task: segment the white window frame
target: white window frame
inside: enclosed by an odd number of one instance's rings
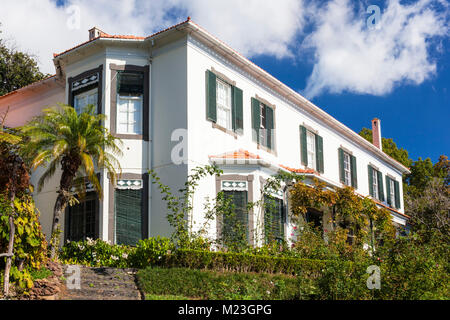
[[[394,207],[395,207],[395,179],[394,181],[391,177],[389,180],[390,188],[390,192],[391,206]]]
[[[138,135],[142,134],[143,130],[142,126],[143,122],[143,95],[122,95],[118,94],[117,97],[116,122],[116,130],[118,134],[133,134]],[[125,133],[121,128],[120,123],[121,119],[120,114],[120,100],[128,100],[127,107],[127,130]],[[131,122],[129,117],[132,112],[130,112],[130,101],[134,100],[139,100],[140,102],[139,120]],[[132,131],[130,129],[130,124],[134,129],[136,121],[139,123],[137,132],[136,130]]]
[[[307,131],[307,138],[306,136],[307,144],[307,166],[312,169],[316,170],[316,151],[317,153],[316,146],[316,135],[312,132],[308,130]]]
[[[89,98],[87,97],[94,95],[95,93],[97,97],[96,102],[94,105],[97,107],[98,105],[98,88],[95,88],[81,93],[79,94],[75,94],[74,97],[74,107],[78,115],[79,114],[80,114],[88,103],[87,103],[80,107],[77,102],[78,101],[82,98]]]
[[[232,130],[232,98],[231,85],[225,82],[218,78],[216,80],[216,94],[217,116],[217,124],[227,129],[228,130]],[[221,101],[220,96],[221,86],[224,88],[226,97],[225,96],[225,101]],[[225,119],[222,119],[221,114],[225,114]]]
[[[344,160],[343,158],[344,166],[344,184],[348,186],[352,185],[351,184],[351,159],[350,155],[346,152],[344,152]]]
[[[374,169],[372,169],[372,178],[373,182],[372,186],[373,194],[374,198],[379,199],[378,181],[378,171]]]

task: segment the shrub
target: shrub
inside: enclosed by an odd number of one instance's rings
[[[277,299],[288,300],[304,298],[310,298],[311,296],[302,296],[303,290],[300,289],[302,282],[294,276],[259,273],[247,273],[221,272],[206,270],[196,270],[180,268],[169,268],[149,267],[138,272],[138,282],[140,286],[146,294],[157,295],[168,295],[217,300],[215,299],[229,299],[236,300],[240,299],[265,300],[273,300]]]
[[[164,265],[168,267],[184,267],[192,269],[205,269],[225,271],[250,272],[278,273],[293,274],[297,274],[301,273],[313,277],[318,277],[326,262],[319,260],[301,259],[285,257],[275,257],[267,255],[259,255],[248,253],[220,252],[214,252],[198,250],[179,249],[172,254],[166,255]]]
[[[59,257],[65,264],[80,264],[95,267],[105,266],[112,267],[125,268],[129,266],[129,257],[134,248],[123,245],[111,245],[109,242],[98,239],[94,240],[88,238],[87,240],[76,242],[72,242],[68,241],[61,249],[59,253]]]
[[[30,271],[35,270],[39,270],[47,260],[46,251],[47,244],[39,220],[39,213],[31,196],[27,193],[17,194],[14,203],[16,215],[14,222],[16,230],[14,238],[14,261],[10,273],[10,282],[15,285],[19,292],[24,291],[32,287],[32,278]],[[9,231],[8,214],[11,209],[8,197],[4,194],[0,194],[0,212],[5,214],[0,215],[0,254],[7,251],[9,236]],[[4,270],[6,259],[2,258],[0,261],[0,270]],[[3,272],[1,272],[0,282],[3,286]]]
[[[175,249],[175,247],[173,243],[170,239],[157,236],[157,238],[150,238],[139,241],[136,247],[132,252],[129,258],[130,266],[138,268],[144,268],[148,266],[155,265],[160,265],[163,261],[163,257],[164,257]]]

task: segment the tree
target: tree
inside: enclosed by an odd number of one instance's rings
[[[405,176],[405,178],[407,185],[405,189],[406,193],[412,195],[418,195],[423,192],[428,183],[434,176],[434,171],[433,164],[430,158],[427,158],[423,160],[420,156],[417,161],[413,161],[410,169],[411,173]]]
[[[59,108],[55,107],[43,110],[43,114],[35,118],[22,128],[23,133],[30,139],[25,148],[24,153],[32,158],[32,168],[35,169],[43,164],[47,168],[38,181],[38,191],[42,190],[43,184],[53,177],[59,165],[62,171],[57,198],[55,203],[50,246],[51,258],[55,257],[61,217],[68,204],[75,200],[70,188],[75,187],[78,195],[82,196],[85,192],[86,180],[91,183],[101,199],[102,191],[95,169],[106,169],[113,184],[114,184],[117,176],[117,170],[121,170],[120,165],[116,157],[122,154],[119,146],[120,140],[111,135],[101,123],[105,120],[105,115],[101,114],[95,115],[95,107],[91,105],[87,106],[83,113],[78,115],[73,107],[61,104]]]
[[[429,181],[428,181],[423,191],[414,195],[415,196],[407,195],[405,198],[405,206],[406,212],[411,218],[410,222],[414,230],[422,233],[428,236],[425,238],[431,238],[431,235],[436,234],[441,235],[444,240],[449,242],[450,236],[450,187],[444,183],[444,179],[434,177]]]
[[[15,227],[14,220],[16,215],[14,203],[17,193],[22,192],[28,188],[29,188],[29,178],[28,169],[19,154],[18,149],[18,143],[20,139],[13,131],[8,132],[2,127],[6,117],[6,113],[1,118],[0,131],[0,194],[7,194],[10,209],[8,214],[9,236],[8,248],[6,253],[0,253],[0,257],[6,257],[6,264],[4,274],[4,288],[3,288],[5,296],[8,296],[9,292],[9,276],[14,254],[14,247]]]
[[[392,138],[382,138],[382,150],[388,155],[402,164],[407,167],[411,167],[412,160],[409,158],[408,151],[403,148],[399,149],[395,143]],[[367,128],[363,128],[358,134],[370,142],[373,143],[372,130]]]
[[[450,181],[450,161],[449,161],[447,156],[443,155],[442,154],[439,158],[438,162],[433,166],[434,172],[434,176],[440,178],[444,179],[444,181],[443,181],[445,185],[449,185]]]
[[[12,91],[16,90],[29,84],[43,79],[48,76],[40,72],[36,60],[30,55],[7,47],[5,43],[0,38],[0,96]]]

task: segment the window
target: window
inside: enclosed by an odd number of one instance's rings
[[[386,175],[386,179],[387,199],[387,204],[392,207],[397,209],[400,208],[400,195],[399,182],[392,178]]]
[[[119,72],[118,75],[117,101],[116,130],[118,134],[133,134],[140,135],[143,131],[142,119],[143,109],[144,76],[143,72],[130,72]]]
[[[395,199],[395,191],[394,180],[390,179],[389,180],[389,185],[390,189],[389,196],[390,199]]]
[[[345,151],[342,147],[338,149],[339,155],[340,180],[343,185],[351,186],[356,189],[357,187],[357,174],[356,157],[349,152]]]
[[[372,187],[373,197],[376,197],[374,198],[379,199],[378,186],[378,172],[375,170],[374,169],[372,174],[373,176],[373,182]]]
[[[77,113],[78,114],[82,113],[87,105],[91,104],[95,106],[95,111],[97,110],[98,96],[98,89],[96,88],[91,90],[78,94],[74,96],[74,107]]]
[[[274,109],[268,106],[256,99],[252,97],[252,137],[255,142],[264,147],[271,150],[274,150],[274,143],[275,139],[274,134]]]
[[[317,210],[310,208],[308,208],[305,217],[306,223],[308,224],[313,228],[321,232],[323,232],[323,213]]]
[[[266,115],[267,111],[265,105],[261,103],[260,104],[260,111],[259,138],[259,143],[264,146],[267,146],[268,142],[267,141],[267,130]]]
[[[344,182],[346,185],[350,185],[351,183],[351,171],[350,162],[350,158],[349,154],[344,152]]]
[[[68,207],[66,225],[66,239],[72,241],[76,241],[85,240],[87,237],[92,238],[96,238],[96,233],[98,225],[97,219],[98,217],[98,200],[95,192],[88,192],[83,200],[79,203],[73,206]]]
[[[206,72],[206,105],[207,119],[228,131],[232,131],[239,134],[243,134],[243,94],[242,90],[230,84],[226,81],[220,78],[214,73],[208,70]]]
[[[232,130],[232,113],[231,108],[232,110],[231,98],[232,100],[231,93],[231,86],[217,78],[217,124],[229,130]]]
[[[225,199],[231,199],[230,202],[231,208],[230,212],[223,216],[223,221],[222,238],[225,243],[236,243],[236,241],[249,241],[248,218],[247,206],[248,202],[248,196],[247,191],[238,191],[235,190],[231,191],[223,191]],[[243,235],[246,239],[241,239]]]
[[[369,195],[376,199],[383,202],[384,200],[384,195],[382,175],[380,171],[377,170],[370,165],[368,166],[369,182]]]
[[[301,159],[301,163],[306,167],[317,171],[323,174],[324,170],[323,147],[323,141],[322,137],[315,133],[311,130],[309,130],[304,126],[300,125],[300,141]]]
[[[316,149],[315,134],[309,131],[307,131],[307,147],[308,163],[308,167],[312,169],[316,170]]]
[[[132,245],[136,245],[138,241],[143,238],[142,226],[143,216],[143,189],[115,189],[115,240],[116,244]]]
[[[273,240],[280,241],[284,241],[284,230],[285,216],[283,199],[278,198],[268,195],[264,195],[264,228],[266,243],[267,243]]]
[[[142,134],[142,105],[143,100],[142,95],[138,96],[120,96],[120,94],[118,98],[117,109],[117,133],[126,134]]]

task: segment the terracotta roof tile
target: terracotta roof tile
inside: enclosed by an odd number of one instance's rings
[[[243,149],[239,149],[239,150],[231,152],[229,152],[219,155],[213,155],[209,156],[210,158],[229,159],[260,159],[262,158],[258,155],[253,154],[248,151]]]
[[[136,36],[130,35],[110,35],[101,31],[100,35],[97,37],[82,43],[63,52],[59,53],[55,53],[53,54],[54,58],[69,52],[73,50],[83,46],[89,43],[99,39],[120,39],[141,40],[145,40],[154,36],[172,29],[177,27],[189,21],[191,21],[189,16],[188,19],[182,22],[162,30],[155,33],[149,36],[145,37]]]
[[[319,175],[320,174],[316,171],[312,169],[301,169],[291,168],[287,166],[280,164],[279,166],[289,171],[296,173],[306,173],[315,174]]]

